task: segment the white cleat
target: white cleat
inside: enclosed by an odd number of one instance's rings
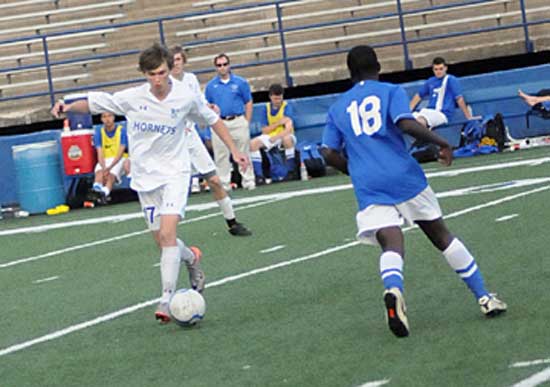
[[[494,317],[506,311],[507,309],[507,304],[497,298],[495,294],[490,294],[481,297],[478,301],[481,311],[485,316],[490,317]]]
[[[386,318],[390,329],[395,336],[400,337],[407,337],[409,334],[409,329],[408,320],[406,314],[406,307],[404,298],[399,288],[394,287],[389,289],[384,292],[384,301],[386,309]]]

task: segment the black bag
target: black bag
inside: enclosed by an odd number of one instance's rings
[[[487,137],[494,139],[497,144],[498,151],[501,152],[504,148],[506,140],[506,130],[502,115],[503,114],[497,113],[494,117],[486,122],[485,135]]]
[[[94,180],[94,176],[89,176],[76,179],[72,181],[66,199],[66,203],[72,208],[79,208],[83,207],[83,202],[89,200],[89,194],[90,188],[93,184]]]
[[[326,175],[326,164],[324,159],[319,151],[319,145],[313,142],[304,141],[297,145],[298,150],[299,148],[301,162],[303,162],[307,170],[308,175],[312,177],[321,177]]]

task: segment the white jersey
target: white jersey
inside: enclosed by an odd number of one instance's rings
[[[200,95],[201,100],[205,105],[209,105],[204,95],[201,91],[200,85],[198,80],[195,74],[188,72],[184,72],[181,81],[183,83],[191,90],[195,93]],[[190,148],[195,147],[201,145],[202,141],[196,130],[195,124],[192,121],[187,122],[187,127],[193,129],[194,133],[190,136],[188,145]]]
[[[131,188],[137,191],[151,191],[191,171],[186,133],[189,129],[187,125],[188,121],[197,122],[203,125],[213,125],[219,118],[216,113],[207,107],[198,95],[181,82],[170,77],[172,85],[171,90],[164,100],[160,101],[150,92],[150,85],[146,83],[140,86],[126,89],[111,95],[103,92],[88,92],[88,100],[90,112],[94,114],[109,112],[126,116],[127,122],[127,133],[132,165],[132,175]]]

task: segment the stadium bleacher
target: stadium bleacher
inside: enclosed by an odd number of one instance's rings
[[[159,25],[153,18],[171,17],[161,23],[165,44],[182,44],[188,53],[190,70],[198,72],[199,80],[204,84],[212,75],[211,58],[222,50],[230,55],[234,66],[251,64],[236,71],[249,79],[253,90],[264,90],[272,82],[286,82],[276,7],[268,1],[192,1],[106,0],[95,2],[87,0],[69,1],[25,0],[0,5],[2,10],[0,36],[6,43],[0,43],[0,85],[2,102],[12,117],[18,116],[14,109],[20,110],[21,121],[45,121],[50,103],[46,69],[39,66],[45,62],[42,38],[36,36],[24,41],[15,39],[37,32],[54,35],[47,38],[49,57],[54,90],[64,90],[141,78],[135,67],[137,52],[160,38]],[[367,43],[377,47],[384,73],[406,69],[395,0],[344,0],[336,2],[325,0],[299,0],[280,4],[286,55],[292,59],[287,65],[294,86],[347,78],[343,55],[346,49],[356,44]],[[409,59],[414,68],[429,66],[434,55],[442,55],[451,63],[521,53],[525,52],[525,39],[519,0],[480,0],[459,2],[448,0],[402,0],[404,28],[408,43]],[[530,38],[535,52],[550,48],[550,33],[546,24],[529,26]],[[528,21],[550,18],[550,7],[545,0],[531,0],[526,3],[526,17]],[[468,35],[469,31],[481,28],[497,28],[510,25],[515,27]],[[29,93],[45,95],[9,101]],[[146,18],[152,22],[129,25]],[[107,89],[113,91],[123,86],[114,86]],[[13,123],[4,121],[0,120],[0,126]],[[68,30],[72,33],[65,35],[57,33]],[[175,15],[185,15],[179,18],[171,18]],[[117,28],[119,22],[127,23]]]

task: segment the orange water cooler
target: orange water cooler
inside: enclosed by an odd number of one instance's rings
[[[61,142],[65,174],[68,175],[75,175],[93,173],[97,161],[96,152],[93,143],[93,137],[94,131],[85,129],[81,130],[75,130],[63,132],[61,136]]]

